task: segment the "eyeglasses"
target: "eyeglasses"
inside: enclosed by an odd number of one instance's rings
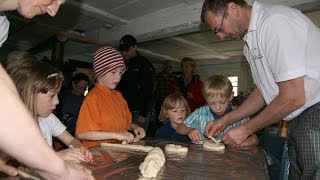
[[[226,8],[223,14],[223,17],[220,25],[214,32],[217,36],[218,34],[218,33],[222,32],[223,28],[223,24],[227,11],[227,10]]]

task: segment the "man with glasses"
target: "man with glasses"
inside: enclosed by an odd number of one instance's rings
[[[290,121],[290,131],[288,142],[290,165],[289,179],[320,179],[320,173],[320,102],[320,50],[320,29],[298,10],[288,7],[277,5],[266,5],[255,1],[251,7],[243,0],[205,0],[202,10],[201,19],[207,23],[214,33],[222,39],[245,40],[244,54],[250,65],[256,88],[246,100],[237,109],[217,120],[207,124],[206,131],[207,136],[215,136],[229,125],[245,117],[252,115],[261,110],[258,114],[245,124],[229,130],[222,139],[227,145],[237,146],[253,133],[282,119]]]

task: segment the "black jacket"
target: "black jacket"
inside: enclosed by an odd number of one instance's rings
[[[133,58],[126,61],[126,72],[122,76],[121,80],[118,85],[117,88],[122,94],[128,103],[130,111],[140,111],[139,115],[146,117],[148,112],[152,111],[154,96],[154,87],[155,69],[149,60],[137,53],[137,56]]]

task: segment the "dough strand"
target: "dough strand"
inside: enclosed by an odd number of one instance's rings
[[[107,143],[101,143],[101,146],[104,147],[111,147],[120,148],[134,150],[146,152],[150,152],[153,148],[152,146],[147,146],[132,144],[123,144]]]

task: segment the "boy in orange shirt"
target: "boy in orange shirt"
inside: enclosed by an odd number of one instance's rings
[[[135,135],[141,138],[145,137],[145,132],[142,128],[135,124],[132,124],[132,117],[126,101],[120,92],[114,90],[119,82],[125,70],[125,66],[123,58],[119,52],[113,48],[108,46],[99,49],[95,52],[93,60],[93,67],[97,80],[95,86],[87,95],[81,107],[76,128],[76,134],[77,138],[81,139],[85,147],[91,147],[98,146],[103,142],[127,141],[129,143],[133,141],[134,135],[127,131],[133,131]]]

